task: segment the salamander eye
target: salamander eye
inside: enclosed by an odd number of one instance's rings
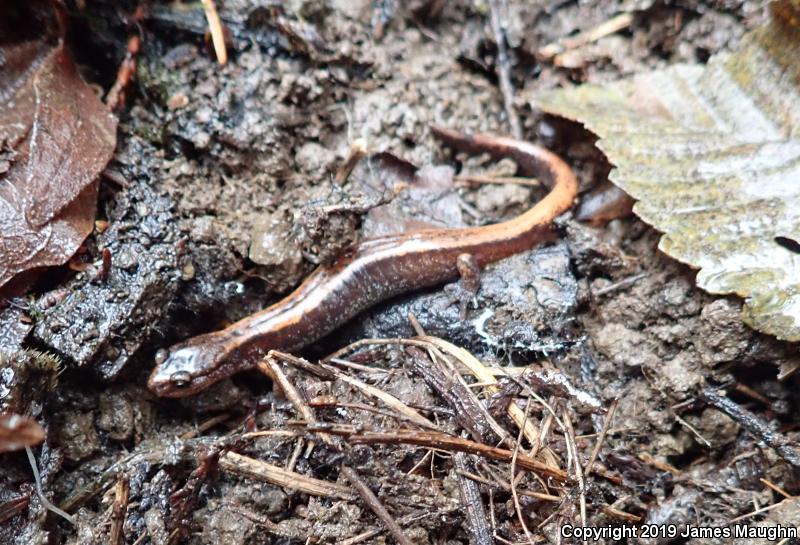
[[[191,379],[191,375],[186,371],[179,371],[172,374],[169,379],[171,385],[177,388],[182,388],[190,384]]]
[[[154,360],[156,365],[160,365],[164,363],[166,360],[168,356],[168,351],[165,349],[160,349],[155,353]]]

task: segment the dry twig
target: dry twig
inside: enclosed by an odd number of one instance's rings
[[[537,53],[540,58],[547,60],[552,58],[568,50],[574,49],[598,40],[606,36],[617,32],[631,25],[634,18],[632,13],[622,13],[610,19],[591,29],[572,37],[563,39],[540,48]]]
[[[507,49],[505,33],[500,18],[501,0],[489,0],[490,13],[490,21],[497,48],[497,73],[512,136],[516,139],[522,139],[522,131],[521,124],[514,105],[514,91],[510,75],[510,62]]]
[[[404,533],[399,525],[359,475],[352,468],[343,465],[341,468],[342,473],[356,490],[361,498],[382,522],[393,537],[400,545],[411,545],[411,541]]]
[[[493,488],[506,491],[507,492],[511,492],[511,485],[503,479],[497,478],[495,475],[493,481],[470,472],[462,471],[458,471],[459,474],[469,479]],[[532,497],[543,501],[552,502],[558,502],[562,501],[562,498],[558,496],[523,489],[516,492],[520,495]]]
[[[325,369],[333,373],[337,379],[357,388],[365,394],[381,401],[386,405],[413,422],[417,425],[429,429],[438,429],[436,426],[418,412],[407,405],[394,396],[380,389],[370,385],[343,373],[337,369],[330,366],[324,366]]]
[[[227,53],[222,25],[215,5],[214,0],[201,0],[209,26],[209,30],[211,37],[215,53],[219,64],[224,66],[227,62]]]
[[[497,448],[438,432],[402,429],[386,432],[360,430],[352,426],[338,425],[321,425],[316,428],[312,426],[305,426],[309,432],[324,432],[345,437],[353,444],[409,444],[448,451],[470,453],[489,459],[506,462],[511,462],[513,453],[506,449]],[[534,459],[527,455],[519,454],[517,458],[518,467],[531,471],[538,472],[561,481],[567,482],[571,480],[565,471]]]
[[[443,398],[454,411],[454,417],[461,427],[467,431],[475,441],[488,442],[492,430],[500,427],[482,404],[478,400],[475,395],[466,385],[460,375],[444,368],[441,358],[431,358],[418,347],[407,347],[406,352],[410,357],[411,368],[424,379],[427,384]]]
[[[566,428],[566,442],[568,447],[572,452],[575,471],[575,476],[578,484],[579,500],[580,507],[581,525],[585,527],[587,523],[586,512],[586,489],[583,468],[575,439],[575,435],[574,428],[566,408],[565,407],[563,420]]]
[[[520,428],[514,449],[512,459],[510,466],[510,486],[513,500],[518,519],[529,542],[533,544],[533,538],[526,524],[519,501],[515,477],[516,473],[516,463],[518,458],[521,445],[524,426]],[[529,414],[530,402],[525,403],[524,419],[523,422],[526,423]]]
[[[212,417],[199,425],[196,429],[190,430],[178,437],[182,440],[188,440],[196,437],[202,434],[206,431],[226,421],[231,417],[230,413],[224,413]]]
[[[300,394],[277,363],[274,358],[268,356],[257,363],[257,368],[275,382],[283,392],[287,398],[305,421],[312,423],[316,423],[316,417]],[[320,434],[322,441],[331,446],[334,445],[332,438],[325,434]]]
[[[219,467],[228,472],[275,485],[284,488],[297,491],[315,496],[330,497],[348,500],[353,499],[353,494],[349,487],[310,477],[258,460],[232,452],[226,452],[219,459]]]
[[[464,428],[468,430],[475,440],[485,441],[489,426],[484,421],[484,417],[492,418],[466,385],[458,374],[454,374],[454,380],[448,380],[449,373],[444,368],[443,362],[435,358],[433,351],[429,349],[427,357],[424,351],[416,347],[408,347],[407,352],[412,356],[411,361],[418,374],[422,375],[430,387],[437,391],[442,398],[454,409],[454,414]],[[488,527],[478,484],[462,476],[457,471],[459,488],[472,532],[473,540],[476,545],[493,545],[492,535]],[[465,471],[469,469],[469,460],[466,454],[459,452],[454,454],[453,461],[457,470]],[[425,335],[425,331],[411,312],[409,319],[418,336]]]
[[[768,423],[753,413],[740,406],[725,396],[712,389],[705,389],[702,394],[704,399],[713,406],[726,414],[757,438],[762,441],[778,453],[788,463],[796,467],[800,467],[800,446],[790,441],[783,435],[773,430]]]
[[[112,522],[110,534],[110,545],[124,545],[124,536],[123,531],[129,500],[129,495],[130,489],[128,480],[121,474],[118,478],[115,489],[115,497],[112,510]]]
[[[348,155],[343,163],[339,167],[334,177],[334,183],[337,185],[342,185],[347,179],[362,158],[367,154],[367,147],[366,142],[362,139],[357,139],[352,142]]]
[[[302,358],[297,357],[293,355],[275,350],[271,350],[267,353],[267,357],[277,359],[309,373],[322,380],[331,380],[335,379],[335,374],[317,364],[314,364]]]
[[[608,432],[619,404],[619,399],[614,399],[606,414],[601,432],[598,437],[594,448],[585,467],[585,475],[588,477],[592,474],[593,466],[598,456],[603,443]]]
[[[466,507],[466,511],[472,533],[473,542],[477,545],[490,545],[493,543],[492,534],[487,524],[487,520],[483,505],[479,486],[475,481],[464,476],[461,472],[466,472],[469,468],[468,456],[460,452],[454,454],[453,459],[455,465],[457,469],[459,488],[461,494],[462,502]]]

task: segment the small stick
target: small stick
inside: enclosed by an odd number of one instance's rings
[[[727,525],[734,524],[740,521],[748,518],[771,510],[780,506],[785,502],[790,500],[785,499],[774,504],[760,508],[745,514],[729,520]],[[795,501],[794,499],[790,501]]]
[[[515,481],[516,469],[516,465],[522,441],[524,429],[524,425],[527,421],[530,407],[530,400],[525,405],[523,425],[520,427],[516,442],[514,447],[512,459],[510,466],[510,479],[509,481],[513,500],[518,519],[527,538],[529,543],[533,544],[533,538],[525,521],[519,501],[519,497],[517,491],[517,485]]]
[[[407,316],[417,336],[423,336],[427,334],[424,329],[413,312],[409,312]]]
[[[377,367],[371,367],[354,362],[349,361],[341,358],[326,358],[326,362],[330,364],[335,364],[342,367],[369,374],[389,375],[393,372]]]
[[[413,475],[422,465],[428,461],[429,457],[433,457],[434,451],[432,450],[427,450],[423,456],[406,474],[407,475]],[[433,478],[433,473],[431,473],[431,478]]]
[[[780,381],[784,381],[785,380],[797,372],[800,367],[800,359],[793,359],[784,361],[780,366],[779,372],[776,378]]]
[[[211,418],[200,424],[196,429],[190,430],[178,437],[182,440],[188,440],[194,438],[219,424],[224,422],[230,418],[230,413],[222,413]]]
[[[494,490],[490,487],[489,492],[490,520],[492,531],[493,536],[497,536],[497,524],[495,515],[494,500]]]
[[[638,281],[648,276],[648,272],[643,272],[638,274],[628,277],[603,287],[594,292],[594,296],[601,296],[611,292],[634,284]]]
[[[389,532],[400,545],[412,545],[411,541],[405,534],[397,522],[391,515],[356,471],[349,467],[342,465],[341,472],[356,490],[361,498],[373,512],[383,523]]]
[[[101,176],[107,180],[124,189],[132,187],[132,183],[125,178],[123,174],[116,170],[112,168],[106,168],[101,172]]]
[[[317,419],[300,394],[277,363],[275,359],[268,356],[257,363],[257,368],[276,383],[304,420],[310,423],[316,423]],[[330,446],[334,445],[333,439],[326,434],[322,433],[320,435],[323,441]]]
[[[474,441],[487,442],[492,435],[491,431],[493,426],[490,422],[494,420],[487,410],[479,401],[473,392],[468,388],[459,374],[449,373],[438,359],[431,359],[426,352],[416,347],[407,347],[406,352],[410,357],[410,366],[413,371],[422,377],[425,381],[454,411],[455,419],[462,428],[467,431]]]
[[[115,498],[112,510],[112,524],[110,534],[110,541],[111,545],[124,545],[124,538],[123,529],[129,501],[129,495],[130,489],[128,480],[121,474],[117,480],[115,491]]]
[[[410,424],[415,424],[414,420],[407,417],[405,415],[371,406],[363,403],[353,403],[321,400],[323,401],[313,401],[309,403],[310,406],[316,408],[337,408],[337,407],[354,409],[379,415]],[[453,414],[449,410],[448,415]]]
[[[141,46],[141,38],[137,35],[129,36],[126,54],[118,70],[115,82],[106,95],[105,102],[109,109],[113,111],[124,107],[126,91],[136,72],[136,59]]]
[[[403,429],[395,430],[391,432],[383,432],[359,430],[352,426],[338,425],[323,425],[316,429],[312,426],[305,426],[309,432],[324,432],[347,437],[349,441],[355,444],[408,444],[443,450],[473,454],[489,459],[506,462],[511,462],[513,453],[508,450],[490,446],[439,432]],[[564,470],[549,465],[532,458],[528,455],[518,454],[517,464],[520,468],[544,474],[562,481],[571,481],[570,477]]]
[[[302,358],[297,357],[291,354],[275,350],[271,350],[267,353],[267,357],[271,357],[282,361],[311,374],[323,380],[332,380],[335,378],[335,374],[320,366],[312,363]]]
[[[501,92],[503,96],[506,113],[511,131],[512,136],[516,139],[522,139],[522,132],[521,125],[514,106],[514,90],[511,82],[509,65],[510,63],[506,46],[505,33],[500,20],[500,9],[499,0],[489,0],[489,4],[491,13],[490,20],[497,48],[497,73],[499,80]]]
[[[469,467],[469,463],[467,455],[459,452],[454,454],[453,459],[457,471],[459,488],[461,494],[462,502],[466,507],[467,516],[472,533],[473,542],[477,545],[492,545],[493,541],[491,531],[487,523],[487,519],[481,498],[480,488],[474,480],[468,478],[461,474],[462,471],[468,471]]]
[[[435,430],[439,428],[415,410],[409,407],[396,397],[380,389],[345,374],[334,368],[329,366],[324,367],[334,373],[338,379],[360,390],[367,395],[378,399],[386,405],[413,422],[418,426]]]
[[[288,471],[294,471],[297,462],[302,452],[304,445],[304,441],[302,437],[299,437],[295,444],[295,447],[288,461],[287,461],[285,469]]]
[[[367,147],[366,142],[362,139],[357,139],[352,142],[348,155],[345,160],[338,169],[334,177],[334,183],[337,185],[342,185],[347,179],[361,159],[367,154]]]
[[[303,419],[309,422],[316,422],[316,418],[300,394],[274,359],[268,356],[257,362],[257,367],[264,375],[268,377],[276,383],[285,396],[292,404]]]
[[[585,474],[587,477],[591,475],[593,468],[593,466],[598,456],[603,443],[609,430],[619,403],[619,399],[614,399],[606,414],[602,429],[597,439],[595,446],[585,467]]]
[[[567,431],[566,436],[566,444],[572,451],[576,477],[578,484],[580,504],[580,513],[582,526],[586,527],[586,490],[583,469],[580,458],[575,439],[575,435],[574,428],[566,408],[564,408],[564,416],[563,421]]]
[[[510,492],[512,487],[508,483],[501,479],[497,479],[493,481],[467,471],[459,471],[457,473],[469,479],[493,488],[499,489]],[[559,502],[563,499],[559,496],[526,490],[519,490],[518,494],[522,496],[526,496],[549,502]]]
[[[241,436],[244,439],[248,439],[264,437],[284,437],[288,438],[301,436],[298,432],[294,430],[264,430],[260,431],[257,431],[245,433]]]
[[[224,34],[217,10],[213,0],[202,0],[202,4],[204,9],[210,32],[215,53],[219,64],[224,66],[227,62],[227,52],[224,38]]]
[[[761,403],[770,408],[771,408],[771,404],[768,398],[767,398],[750,387],[744,384],[740,383],[736,383],[734,388],[737,391]]]
[[[227,472],[240,475],[288,489],[296,490],[313,496],[332,497],[351,501],[353,494],[349,487],[310,477],[291,471],[286,470],[278,466],[229,451],[223,454],[219,460],[219,467]]]
[[[106,281],[112,264],[112,251],[107,247],[102,250],[101,255],[101,264],[96,274],[97,279],[102,282]]]
[[[794,497],[777,485],[763,478],[758,479],[766,486],[786,498],[792,498]]]
[[[433,336],[426,336],[415,339],[396,338],[378,339],[373,338],[358,340],[326,357],[323,361],[331,361],[339,358],[345,354],[356,350],[364,346],[377,345],[390,345],[415,346],[425,349],[435,348],[452,357],[461,364],[482,383],[494,385],[488,388],[491,394],[498,391],[496,376],[506,376],[505,369],[497,369],[487,367],[469,352],[448,342]],[[515,402],[508,406],[508,412],[515,423],[519,426],[523,419],[523,411]],[[538,431],[529,421],[525,430],[525,436],[532,445],[538,441]]]
[[[671,473],[676,476],[682,474],[682,471],[668,463],[657,459],[650,454],[646,452],[642,452],[636,457],[643,462],[661,471]]]
[[[538,56],[545,60],[548,60],[568,50],[577,48],[600,39],[606,36],[617,32],[631,25],[633,21],[633,13],[623,13],[610,19],[591,29],[570,38],[565,38],[556,42],[551,43],[543,47],[538,50]]]

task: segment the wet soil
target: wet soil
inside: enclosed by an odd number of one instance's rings
[[[358,240],[396,229],[486,224],[516,215],[543,193],[535,188],[495,185],[455,187],[453,172],[494,173],[499,167],[484,157],[469,158],[444,150],[430,135],[429,124],[507,135],[509,129],[495,71],[496,51],[487,2],[446,1],[440,14],[431,17],[432,2],[297,0],[280,4],[237,0],[217,3],[229,36],[230,62],[220,67],[207,44],[204,12],[192,4],[153,3],[138,26],[126,26],[134,5],[97,2],[71,7],[69,40],[88,78],[110,86],[130,32],[141,32],[143,46],[119,129],[112,181],[103,181],[97,214],[109,227],[89,236],[81,259],[93,264],[105,247],[113,254],[108,277],[58,270],[48,272],[29,294],[0,311],[0,345],[3,349],[2,409],[33,414],[48,430],[47,442],[35,452],[45,495],[76,517],[71,524],[49,511],[37,495],[25,454],[5,455],[0,470],[0,503],[29,496],[28,507],[0,524],[0,543],[108,543],[112,526],[122,525],[121,543],[241,544],[331,542],[385,542],[393,539],[343,474],[342,466],[353,467],[414,543],[476,541],[462,499],[465,469],[451,452],[409,445],[359,443],[350,437],[359,429],[394,430],[412,425],[349,381],[289,364],[283,370],[323,423],[354,428],[335,437],[309,433],[286,393],[260,372],[245,373],[195,397],[171,401],[154,397],[144,386],[156,351],[189,336],[217,329],[277,301],[312,270]],[[585,491],[588,523],[595,526],[639,523],[721,525],[800,493],[800,473],[773,449],[703,398],[704,390],[722,391],[792,442],[798,440],[797,349],[742,326],[738,299],[711,297],[694,287],[694,272],[657,251],[658,233],[631,216],[594,228],[565,215],[557,222],[553,241],[486,268],[478,297],[463,320],[449,298],[453,287],[425,290],[382,303],[300,354],[312,361],[359,339],[413,337],[411,313],[425,332],[461,346],[488,364],[557,370],[582,392],[618,408]],[[537,91],[584,82],[598,83],[678,62],[703,62],[765,19],[764,7],[755,2],[563,2],[544,4],[510,0],[503,15],[524,136],[559,151],[577,171],[583,193],[605,180],[610,167],[582,128],[538,114],[530,105]],[[548,491],[561,499],[514,495],[500,485],[511,466],[471,456],[466,472],[482,476],[480,502],[498,540],[544,542],[557,543],[559,526],[580,520],[578,485],[548,482]],[[391,394],[455,437],[463,431],[458,412],[409,365],[413,355],[403,346],[376,345],[344,356],[339,371]],[[398,182],[361,165],[342,183],[335,176],[357,140],[373,152],[388,152],[419,167],[446,165],[445,173],[417,185]],[[231,452],[344,487],[316,495],[232,468]],[[554,59],[536,60],[539,47],[607,21],[623,11],[635,14],[630,27]],[[562,415],[571,415],[580,456],[586,461],[605,420],[568,397],[543,393]],[[800,524],[798,502],[791,497],[774,509],[741,520],[754,524]],[[539,458],[569,470],[568,434],[556,428]],[[537,429],[547,424],[549,411],[531,401],[528,418]],[[129,486],[124,514],[113,507],[120,481]],[[516,487],[543,492],[534,477],[521,473]],[[517,430],[502,410],[495,417],[510,434]],[[726,540],[689,539],[678,542],[719,544]]]

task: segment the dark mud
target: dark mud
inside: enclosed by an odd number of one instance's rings
[[[0,543],[108,543],[117,478],[131,486],[123,528],[124,543],[241,544],[339,542],[369,531],[371,543],[391,540],[366,504],[352,496],[309,495],[225,469],[226,449],[309,476],[347,486],[338,469],[344,464],[357,470],[414,543],[470,541],[470,532],[452,460],[421,447],[321,441],[318,435],[298,433],[242,440],[242,431],[296,429],[297,414],[289,401],[258,372],[238,376],[209,392],[180,401],[157,400],[144,386],[156,350],[188,336],[219,328],[275,301],[313,269],[353,242],[393,227],[478,225],[514,216],[541,193],[516,186],[405,188],[357,170],[341,185],[334,176],[359,138],[370,151],[387,151],[420,167],[448,163],[455,171],[492,172],[498,167],[483,158],[454,157],[429,137],[430,122],[470,131],[508,132],[494,68],[496,50],[484,2],[447,2],[439,18],[425,19],[425,3],[293,1],[279,7],[240,0],[218,6],[229,33],[231,61],[220,68],[207,48],[202,10],[156,3],[140,24],[143,45],[112,163],[117,182],[103,181],[98,214],[109,225],[90,236],[79,259],[88,266],[81,272],[49,271],[29,294],[0,311],[0,342],[6,351],[29,347],[62,359],[57,386],[41,353],[28,351],[3,367],[16,369],[14,377],[0,376],[0,389],[18,392],[2,408],[34,414],[48,430],[47,442],[35,451],[46,495],[75,515],[75,526],[48,512],[37,496],[25,455],[5,455],[0,472],[0,503],[28,496],[29,507],[0,525]],[[710,297],[694,287],[692,271],[657,252],[658,234],[634,218],[616,220],[602,228],[588,227],[567,216],[558,221],[553,242],[487,268],[476,303],[462,322],[446,288],[412,294],[382,304],[304,352],[312,360],[357,339],[412,336],[411,313],[427,333],[442,337],[492,363],[555,368],[606,405],[619,398],[617,414],[598,460],[599,473],[587,485],[590,524],[622,524],[605,506],[652,523],[721,524],[783,499],[764,479],[795,496],[800,490],[797,470],[700,396],[705,388],[720,389],[792,440],[797,440],[797,378],[777,379],[798,365],[796,348],[755,333],[740,323],[738,299]],[[540,4],[510,0],[507,21],[517,99],[526,137],[557,149],[575,166],[584,191],[602,181],[610,168],[585,132],[556,119],[542,118],[526,105],[537,90],[575,83],[605,81],[676,62],[703,62],[763,19],[762,7],[750,2],[681,3],[615,2]],[[409,352],[397,346],[366,349],[348,360],[368,367],[347,370],[431,418],[444,432],[461,433],[453,412],[408,365]],[[84,12],[73,8],[71,41],[88,77],[109,84],[124,51],[126,6],[89,2]],[[286,372],[306,400],[317,400],[316,417],[330,424],[392,430],[401,425],[371,398],[350,385],[286,367]],[[520,504],[537,540],[556,543],[558,526],[579,516],[574,489],[553,487],[567,498],[560,505],[523,495]],[[550,61],[536,61],[538,48],[626,11],[636,14],[630,28]],[[497,535],[514,542],[526,539],[507,488],[481,486]],[[589,455],[603,418],[574,412],[579,451]],[[747,521],[799,524],[795,499]],[[509,467],[473,460],[471,472],[496,478]],[[566,460],[567,448],[558,430],[547,455]],[[104,248],[111,251],[111,267],[105,280],[97,275]],[[537,428],[548,416],[536,408],[529,415]],[[502,415],[496,417],[509,431],[516,428]]]

